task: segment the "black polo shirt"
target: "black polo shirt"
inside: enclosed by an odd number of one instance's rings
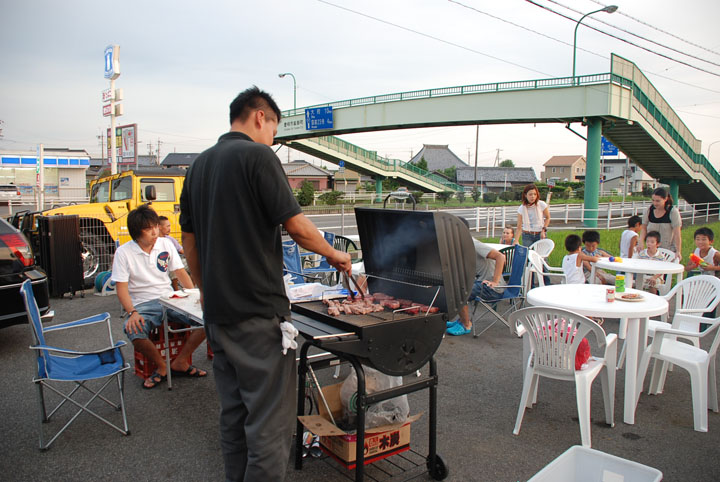
[[[289,315],[289,302],[286,296],[282,279],[283,263],[280,225],[293,216],[301,213],[301,209],[293,195],[280,161],[269,146],[253,142],[245,133],[229,132],[220,137],[216,145],[200,154],[187,172],[180,200],[180,224],[183,232],[194,233],[201,263],[203,285],[205,322],[221,324],[235,323],[254,316],[268,317]]]

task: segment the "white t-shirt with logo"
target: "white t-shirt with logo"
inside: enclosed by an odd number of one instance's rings
[[[134,305],[153,300],[168,295],[173,292],[169,272],[184,268],[177,251],[171,242],[160,236],[156,241],[150,253],[145,253],[135,241],[131,241],[119,247],[114,256],[111,279],[116,282],[127,282],[129,294]]]

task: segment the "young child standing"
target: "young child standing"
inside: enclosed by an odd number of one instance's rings
[[[583,262],[595,262],[599,260],[599,257],[586,255],[581,249],[582,241],[579,235],[571,234],[566,237],[565,242],[565,246],[568,254],[563,257],[562,264],[563,274],[564,272],[567,284],[585,284],[586,280],[586,276],[583,272]]]
[[[628,218],[628,228],[622,232],[620,243],[620,257],[625,258],[630,258],[635,254],[638,238],[638,234],[642,228],[642,221],[640,217],[635,215]]]
[[[515,245],[515,239],[514,230],[511,226],[507,226],[503,229],[499,244],[510,245]]]
[[[703,260],[706,264],[700,263],[696,263],[690,260],[685,267],[685,271],[689,271],[695,269],[700,269],[707,272],[706,274],[711,274],[720,277],[720,252],[713,247],[714,237],[714,232],[709,228],[703,227],[696,230],[694,234],[694,240],[696,247],[694,254]]]
[[[599,247],[600,237],[599,231],[591,230],[583,232],[582,241],[584,248],[582,248],[582,253],[588,257],[596,258],[595,261],[601,257],[610,257],[612,255]],[[596,269],[595,272],[596,279],[602,284],[613,285],[615,284],[615,276],[612,275],[601,269]],[[592,268],[589,261],[583,261],[583,266],[585,278],[588,283],[592,283],[594,281],[590,279]]]
[[[647,259],[660,261],[664,261],[664,257],[659,253],[658,248],[660,246],[661,238],[659,231],[652,231],[647,234],[645,239],[646,249],[642,250],[638,255],[638,259]],[[643,280],[641,289],[653,293],[657,295],[658,291],[656,287],[664,282],[664,274],[658,274],[653,276],[646,276]]]

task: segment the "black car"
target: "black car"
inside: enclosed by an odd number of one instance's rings
[[[27,317],[25,307],[19,291],[22,283],[27,279],[31,280],[35,297],[44,321],[51,321],[54,312],[49,311],[49,293],[47,277],[45,273],[36,266],[32,250],[25,236],[5,220],[0,217],[0,328],[27,322]]]

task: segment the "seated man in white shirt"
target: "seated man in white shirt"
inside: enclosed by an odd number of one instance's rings
[[[159,219],[157,214],[149,205],[143,205],[129,212],[127,219],[128,230],[132,240],[118,248],[113,259],[112,280],[116,282],[116,291],[121,304],[129,315],[125,323],[124,331],[136,349],[157,366],[155,372],[143,382],[143,388],[152,389],[166,379],[168,368],[163,357],[148,336],[151,330],[163,326],[163,311],[159,301],[160,297],[169,295],[173,291],[169,275],[171,270],[183,286],[189,288],[194,286],[184,267],[177,251],[170,241],[163,237],[159,237]],[[176,375],[195,377],[205,377],[207,372],[191,365],[189,361],[192,354],[205,338],[204,330],[192,330],[178,357],[173,360],[169,369]],[[188,325],[198,325],[186,317],[169,309],[167,315],[170,321]]]

